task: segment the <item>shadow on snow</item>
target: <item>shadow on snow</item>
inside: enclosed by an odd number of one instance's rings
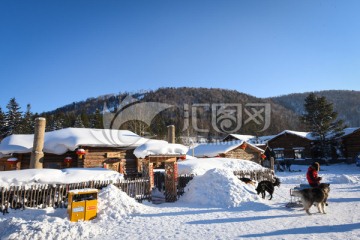
[[[251,234],[239,236],[240,237],[246,238],[263,237],[267,237],[284,235],[303,234],[313,234],[330,233],[349,232],[354,230],[358,230],[360,227],[360,223],[352,223],[350,224],[333,225],[329,226],[311,226],[298,228],[290,229],[286,229],[278,230],[271,232],[255,234]]]

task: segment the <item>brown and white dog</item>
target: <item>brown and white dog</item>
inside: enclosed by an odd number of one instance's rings
[[[243,177],[238,179],[247,184],[249,184],[255,186],[256,182],[249,178]]]
[[[326,201],[329,195],[330,189],[330,184],[326,183],[321,183],[318,187],[310,188],[299,190],[295,190],[293,191],[293,195],[301,198],[301,201],[307,214],[311,215],[312,214],[308,211],[315,202],[317,206],[319,213],[321,213],[325,214],[325,205],[327,205]]]

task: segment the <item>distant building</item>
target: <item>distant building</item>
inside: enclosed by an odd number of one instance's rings
[[[273,153],[275,157],[275,160],[279,161],[286,160],[292,160],[300,162],[298,163],[304,162],[307,160],[311,160],[314,156],[312,150],[314,143],[316,140],[311,133],[307,132],[300,132],[294,131],[286,130],[271,138],[267,143],[268,147]]]
[[[360,128],[358,127],[356,128],[347,128],[344,130],[344,134],[343,136],[339,138],[340,142],[337,149],[336,150],[337,155],[339,155],[345,158],[347,162],[353,162],[355,161],[355,157],[359,155],[360,151]]]
[[[231,158],[248,160],[253,161],[260,164],[262,159],[261,157],[264,152],[264,150],[252,144],[248,143],[244,141],[229,141],[225,142],[221,142],[204,144],[200,144],[193,148],[189,150],[187,154],[196,157],[218,157]]]

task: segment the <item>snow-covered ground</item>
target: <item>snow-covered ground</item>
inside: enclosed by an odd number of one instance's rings
[[[360,207],[360,168],[353,165],[339,164],[330,166],[321,166],[320,174],[323,178],[323,182],[331,183],[330,197],[328,201],[327,214],[319,214],[314,206],[310,210],[314,215],[309,216],[300,208],[287,209],[284,205],[290,201],[289,189],[301,183],[306,183],[305,176],[307,166],[291,166],[295,170],[302,170],[298,172],[285,172],[276,174],[282,181],[280,188],[276,188],[272,201],[260,199],[255,193],[254,187],[244,184],[234,177],[229,169],[224,168],[210,169],[193,179],[187,187],[187,191],[176,203],[165,203],[157,205],[148,202],[138,203],[112,185],[100,191],[98,217],[91,221],[70,223],[65,209],[40,209],[10,210],[10,214],[0,215],[0,231],[1,239],[170,239],[321,239],[360,239],[360,216],[357,211]]]

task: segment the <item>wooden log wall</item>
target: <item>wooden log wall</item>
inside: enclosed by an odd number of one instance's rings
[[[239,147],[235,148],[235,149],[230,151],[224,155],[224,157],[229,158],[241,159],[248,160],[261,164],[260,152],[259,151],[252,148],[248,147],[244,150]]]
[[[294,159],[295,155],[294,148],[303,147],[304,149],[305,158],[311,158],[313,157],[311,151],[311,141],[305,138],[300,137],[292,134],[284,134],[280,136],[279,136],[268,141],[268,144],[271,149],[278,148],[284,148],[284,158],[287,159]]]
[[[74,151],[70,151],[64,154],[60,155],[45,153],[44,158],[44,162],[43,167],[46,168],[60,169],[68,167],[64,163],[64,158],[70,156],[73,160],[69,167],[89,168],[100,167],[104,167],[104,163],[109,163],[115,165],[113,170],[121,172],[122,168],[120,167],[121,163],[125,172],[126,176],[136,177],[138,176],[137,165],[137,161],[132,149],[104,148],[96,148],[83,146],[86,151],[86,155],[82,159],[78,159],[78,157]],[[14,154],[20,160],[20,169],[28,169],[30,165],[30,153],[24,154]]]
[[[358,130],[353,133],[343,138],[343,144],[345,148],[345,154],[347,159],[349,159],[349,161],[353,161],[356,156],[360,153],[360,130]]]

